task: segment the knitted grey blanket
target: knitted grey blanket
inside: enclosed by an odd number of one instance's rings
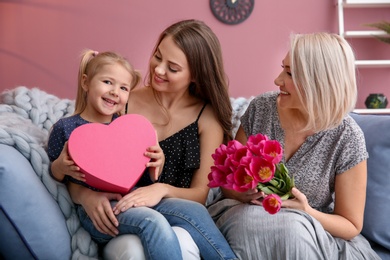
[[[74,101],[63,99],[57,97],[46,93],[36,88],[30,89],[23,87],[18,87],[14,89],[5,91],[0,96],[0,143],[15,147],[24,156],[28,159],[37,175],[58,204],[66,220],[66,224],[69,232],[72,238],[72,259],[98,259],[98,254],[97,245],[91,239],[90,235],[81,226],[72,201],[66,187],[62,184],[54,180],[49,174],[49,159],[46,152],[45,147],[50,129],[56,121],[65,116],[72,114],[74,110]]]
[[[66,188],[63,184],[55,181],[49,174],[49,159],[45,150],[48,134],[54,123],[63,117],[71,115],[74,110],[74,100],[60,99],[37,88],[30,89],[22,86],[11,90],[7,90],[0,94],[0,143],[15,147],[24,156],[28,159],[37,175],[58,204],[65,217],[68,230],[72,238],[72,259],[89,259],[98,258],[98,254],[97,245],[91,239],[90,235],[81,226],[75,210],[74,205]],[[235,135],[240,123],[240,118],[253,97],[248,98],[231,98],[233,113],[232,121],[233,125],[233,135]]]

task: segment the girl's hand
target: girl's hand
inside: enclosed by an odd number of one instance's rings
[[[282,202],[282,207],[288,208],[297,209],[307,212],[311,208],[305,195],[301,192],[295,187],[291,189],[291,191],[294,197],[294,198],[283,201]]]
[[[119,200],[123,197],[119,194],[99,192],[90,192],[88,196],[84,199],[82,205],[97,230],[102,233],[115,237],[118,233],[117,226],[119,225],[111,207],[110,200]]]
[[[115,215],[117,215],[121,212],[123,212],[132,207],[142,207],[140,206],[152,207],[158,204],[161,200],[161,199],[165,197],[167,193],[167,189],[166,184],[156,183],[151,185],[143,187],[138,188],[132,191],[126,195],[117,203],[113,209]]]
[[[146,164],[146,167],[148,167],[151,180],[154,182],[157,181],[162,171],[165,161],[165,157],[163,152],[158,143],[157,145],[153,146],[147,148],[147,150],[144,155],[150,158],[152,160]]]
[[[51,168],[53,175],[57,180],[62,181],[65,175],[68,175],[72,177],[77,180],[85,182],[86,181],[85,176],[80,170],[80,169],[71,158],[69,155],[68,150],[68,142],[66,142],[58,158],[52,163]]]

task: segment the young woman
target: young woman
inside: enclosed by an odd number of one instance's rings
[[[148,259],[175,259],[173,252],[181,250],[183,259],[195,258],[214,259],[236,259],[235,255],[225,239],[214,223],[204,205],[209,191],[207,175],[213,162],[211,155],[220,144],[231,139],[231,107],[227,87],[227,81],[224,71],[220,44],[216,36],[208,26],[201,21],[191,20],[184,20],[170,26],[162,32],[153,51],[150,63],[147,86],[138,88],[131,92],[127,112],[141,114],[150,120],[156,129],[161,147],[165,155],[165,164],[161,175],[155,184],[145,178],[138,184],[139,188],[120,199],[114,194],[98,193],[78,185],[70,184],[69,190],[75,203],[82,205],[94,225],[100,232],[109,236],[116,236],[121,225],[121,219],[131,222],[141,219],[137,216],[141,212],[147,212],[149,219],[158,219],[159,223],[169,223],[166,233],[176,232],[180,245],[172,243],[158,254],[151,254],[152,246],[157,246],[166,236],[155,236],[153,245],[144,242],[142,229],[135,233],[141,240],[143,252],[135,258],[144,257]],[[134,257],[141,243],[134,242],[134,236],[119,236],[111,241],[105,250],[105,257]],[[110,200],[119,200],[113,203],[111,207]]]

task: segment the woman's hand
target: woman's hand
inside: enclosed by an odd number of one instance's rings
[[[259,191],[256,189],[251,189],[245,192],[239,192],[232,190],[221,188],[222,191],[225,197],[234,199],[244,203],[248,203],[250,202],[257,205],[262,205],[261,202],[261,200],[264,196],[264,192],[260,191]]]
[[[51,170],[53,175],[58,181],[62,181],[63,180],[65,175],[68,175],[72,177],[77,180],[85,182],[86,181],[85,176],[86,175],[81,172],[80,173],[80,169],[71,158],[69,155],[68,150],[68,142],[66,142],[59,156],[51,165]]]
[[[119,225],[111,207],[110,200],[119,200],[123,197],[119,194],[112,193],[96,192],[91,190],[83,199],[82,205],[97,230],[102,233],[115,237],[118,233],[117,227]]]
[[[130,193],[124,196],[115,206],[113,210],[117,216],[120,212],[123,212],[132,207],[139,207],[141,206],[152,207],[158,204],[161,200],[161,199],[165,197],[167,193],[167,185],[160,183],[156,183],[151,185],[143,187],[138,188],[134,190]]]
[[[311,208],[309,204],[306,196],[295,187],[293,188],[292,188],[291,192],[294,197],[294,198],[283,201],[282,202],[282,207],[288,208],[297,209],[307,212]]]
[[[145,151],[145,156],[149,157],[152,160],[146,164],[146,167],[149,167],[149,171],[150,177],[153,182],[157,181],[160,174],[161,174],[165,161],[165,157],[163,152],[159,144],[158,144],[154,146],[148,147],[146,153]]]

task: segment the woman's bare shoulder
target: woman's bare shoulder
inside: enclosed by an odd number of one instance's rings
[[[222,129],[216,115],[215,114],[213,107],[209,104],[207,104],[199,119],[198,124],[199,122],[199,128],[202,129],[207,129],[211,128],[216,130],[216,128],[220,128]]]

